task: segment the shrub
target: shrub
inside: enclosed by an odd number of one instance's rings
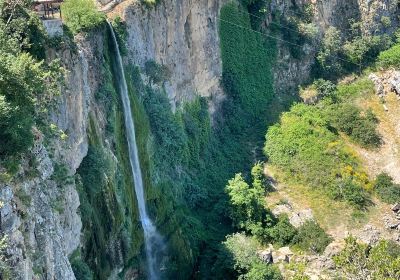
[[[371,248],[365,244],[358,243],[354,237],[350,237],[346,239],[345,248],[336,256],[333,259],[339,274],[347,279],[400,279],[400,270],[399,266],[400,260],[399,254],[400,246],[393,242],[385,240],[380,240],[375,247]]]
[[[170,78],[171,74],[167,66],[158,64],[158,63],[153,60],[150,60],[145,62],[145,72],[153,83],[158,84],[164,82]]]
[[[283,278],[278,268],[274,266],[259,262],[256,262],[256,263],[252,265],[251,269],[244,275],[242,279],[245,280],[282,280]]]
[[[272,228],[270,232],[271,238],[281,246],[285,245],[290,244],[297,233],[297,231],[295,227],[290,223],[288,218],[287,215],[286,215],[279,217],[279,220],[277,224]]]
[[[98,11],[93,0],[65,0],[61,6],[64,21],[67,26],[73,33],[77,33],[83,31],[87,31],[96,27],[103,23],[105,19],[104,15]]]
[[[342,192],[341,194],[344,200],[348,201],[349,203],[358,208],[362,208],[366,207],[369,201],[368,197],[366,193],[359,185],[352,181],[348,180],[345,180],[341,187]]]
[[[313,84],[317,90],[319,96],[324,97],[331,96],[335,93],[336,89],[336,85],[331,82],[332,81],[321,79],[316,79]]]
[[[332,238],[326,234],[324,230],[314,221],[306,221],[303,225],[298,228],[298,234],[293,238],[293,243],[298,245],[301,249],[315,253],[319,253],[319,254],[323,253],[326,247],[332,240]]]
[[[71,266],[74,273],[76,279],[79,280],[93,280],[93,273],[90,269],[88,265],[79,257],[77,257],[72,260],[71,261]]]
[[[218,263],[227,265],[228,270],[233,267],[237,275],[232,275],[232,278],[227,277],[227,275],[221,275],[221,278],[226,279],[260,280],[268,279],[273,280],[281,280],[282,277],[279,271],[276,267],[261,262],[257,254],[258,249],[260,248],[260,244],[252,238],[240,233],[236,233],[227,237],[227,240],[223,244],[223,254],[219,256],[219,259]]]
[[[400,67],[400,44],[396,44],[396,45],[387,50],[380,53],[378,57],[378,65],[382,66],[383,67],[388,67],[392,66],[397,68]]]
[[[365,147],[376,147],[380,145],[381,139],[380,135],[376,132],[377,123],[377,119],[370,109],[368,112],[363,115],[360,109],[353,105],[349,104],[343,104],[337,108],[335,107],[333,108],[332,117],[333,122],[336,128],[342,131],[348,135],[354,140],[358,143]]]
[[[269,237],[267,229],[273,225],[275,221],[272,215],[264,206],[263,199],[264,199],[265,189],[261,186],[257,184],[249,185],[243,178],[241,174],[236,174],[234,178],[229,181],[226,190],[230,198],[231,208],[231,217],[237,227],[245,230],[251,233],[261,241],[266,241]]]
[[[376,177],[374,185],[374,189],[379,196],[382,200],[383,201],[387,203],[395,203],[400,202],[400,185],[394,183],[392,177],[391,177],[386,173],[381,173]]]

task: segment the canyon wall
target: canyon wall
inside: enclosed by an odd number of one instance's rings
[[[106,137],[107,114],[103,103],[95,98],[104,79],[102,67],[106,63],[104,46],[106,38],[101,32],[75,37],[76,49],[67,46],[57,50],[48,50],[47,56],[49,60],[59,58],[66,69],[65,82],[55,107],[51,111],[49,122],[53,136],[50,138],[38,130],[35,145],[23,161],[22,168],[12,182],[0,182],[0,199],[4,204],[1,209],[0,230],[8,235],[9,245],[7,252],[17,279],[75,279],[69,259],[72,253],[83,245],[78,193],[74,177],[88,151],[89,144],[90,116],[96,120],[96,126],[104,139],[104,148],[109,150],[114,163],[119,162],[113,151],[113,137]],[[171,77],[163,84],[174,109],[200,96],[209,98],[210,112],[215,113],[224,95],[220,82],[222,74],[222,62],[219,48],[218,25],[219,11],[225,0],[165,0],[151,9],[136,1],[126,2],[118,12],[126,23],[128,34],[126,64],[138,65],[143,71],[147,62],[153,60],[167,67]],[[398,8],[394,1],[364,0],[295,1],[283,0],[273,0],[270,6],[272,10],[287,13],[296,5],[312,2],[316,10],[313,22],[320,27],[321,33],[314,43],[302,46],[305,55],[301,60],[293,58],[284,42],[278,42],[278,57],[274,73],[276,95],[294,94],[299,84],[308,80],[319,42],[324,31],[332,25],[341,30],[348,28],[348,19],[355,17],[364,22],[363,32],[390,33],[398,23]],[[115,261],[114,273],[123,269],[122,240],[106,243]],[[124,218],[126,223],[138,223],[133,202],[126,214],[121,210],[120,216],[133,215]],[[141,246],[140,226],[135,225],[131,228],[139,237],[135,239],[129,238],[125,240]],[[393,26],[384,27],[381,22],[382,16],[390,18]],[[119,232],[114,239],[121,237]]]

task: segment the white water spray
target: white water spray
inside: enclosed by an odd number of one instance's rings
[[[117,81],[123,105],[127,141],[128,145],[130,163],[133,176],[135,191],[138,204],[139,215],[144,232],[145,249],[146,253],[148,269],[148,278],[151,280],[156,280],[160,278],[160,259],[164,250],[165,246],[163,239],[156,229],[147,212],[144,195],[143,181],[136,142],[135,131],[126,81],[121,57],[117,40],[113,29],[110,23],[108,23],[114,44],[116,63]]]

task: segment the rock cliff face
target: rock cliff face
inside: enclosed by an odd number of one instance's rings
[[[144,67],[146,61],[153,60],[167,67],[172,76],[165,86],[168,95],[173,107],[187,101],[193,100],[195,96],[214,97],[217,101],[222,95],[222,90],[220,84],[220,78],[222,74],[222,69],[219,46],[218,29],[218,21],[219,11],[225,0],[165,0],[154,8],[146,9],[138,1],[129,6],[122,12],[122,17],[126,22],[129,36],[128,38],[129,60],[134,64]]]
[[[344,40],[350,33],[350,26],[351,22],[361,22],[360,29],[363,34],[376,35],[390,34],[394,32],[399,23],[399,8],[396,1],[386,0],[382,1],[374,0],[331,0],[327,1],[315,0],[272,0],[270,6],[270,10],[286,16],[301,16],[298,8],[306,5],[310,5],[313,15],[311,21],[318,31],[314,39],[305,44],[302,48],[304,55],[299,59],[294,59],[290,54],[289,49],[290,45],[285,42],[278,42],[278,57],[275,70],[275,90],[278,95],[286,93],[293,93],[297,92],[298,86],[309,79],[313,64],[324,34],[329,27],[336,27],[341,33]],[[271,20],[270,14],[267,14],[267,26]]]
[[[67,71],[66,76],[66,84],[63,88],[55,109],[51,115],[50,122],[55,136],[50,137],[37,130],[35,144],[31,151],[22,162],[23,167],[10,183],[0,183],[0,199],[4,204],[1,210],[0,228],[8,237],[8,248],[6,253],[10,258],[10,263],[14,273],[13,279],[75,279],[68,257],[80,246],[80,239],[82,224],[78,214],[79,198],[75,185],[74,180],[70,180],[86,154],[88,146],[86,133],[89,111],[94,110],[95,105],[91,103],[93,94],[96,90],[101,77],[96,76],[96,71],[89,71],[99,66],[102,50],[97,48],[102,45],[102,38],[94,36],[89,40],[79,38],[77,46],[79,51],[75,52],[68,48],[58,51],[50,50],[47,55],[48,59],[59,58]],[[60,129],[67,134],[67,138],[60,139]]]

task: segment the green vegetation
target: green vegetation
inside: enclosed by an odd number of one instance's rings
[[[145,72],[149,77],[151,82],[157,84],[164,82],[169,79],[171,74],[169,70],[165,65],[161,65],[152,60],[150,60],[145,62]]]
[[[224,241],[219,252],[216,264],[215,264],[213,273],[216,275],[217,279],[235,279],[258,280],[266,279],[273,280],[281,280],[282,277],[279,271],[275,266],[262,263],[257,255],[257,251],[262,247],[260,245],[256,240],[241,233],[237,233],[232,235],[227,236],[226,241]]]
[[[346,239],[346,246],[340,254],[334,257],[334,259],[336,266],[339,271],[339,279],[371,279],[375,280],[386,279],[400,279],[400,246],[394,242],[382,240],[378,242],[378,244],[371,248],[367,245],[358,243],[355,238],[350,237]]]
[[[323,253],[326,247],[332,240],[332,238],[328,236],[325,232],[316,222],[312,221],[307,221],[298,228],[298,234],[294,237],[293,242],[295,244],[301,249],[312,253],[316,253],[320,254]]]
[[[376,130],[378,120],[371,110],[367,110],[364,114],[358,107],[350,104],[342,104],[333,109],[332,116],[332,120],[335,127],[349,136],[356,142],[365,147],[376,147],[380,145],[381,141],[380,137]]]
[[[244,180],[241,174],[236,174],[234,178],[229,181],[226,189],[230,198],[231,210],[231,217],[234,223],[237,228],[245,230],[250,233],[258,239],[263,242],[270,240],[269,228],[271,228],[276,222],[273,216],[264,206],[265,187],[261,185],[255,185],[249,186]]]
[[[287,216],[288,215],[284,215],[279,217],[279,221],[278,222],[270,231],[271,239],[280,246],[284,246],[292,243],[293,239],[297,235],[297,231],[294,227],[294,226],[290,224],[289,219]]]
[[[362,23],[358,22],[352,22],[350,30],[351,31],[346,38],[337,28],[333,27],[328,28],[323,39],[321,48],[317,56],[317,62],[315,66],[314,76],[318,77],[322,77],[330,79],[336,79],[346,74],[356,71],[361,71],[361,69],[375,62],[375,58],[379,55],[380,52],[390,47],[393,43],[392,38],[387,35],[366,35],[361,32]]]
[[[375,191],[381,199],[384,202],[393,204],[399,202],[400,200],[400,185],[393,182],[393,178],[391,177],[386,173],[380,173],[376,178],[374,184],[374,189]]]
[[[44,118],[53,96],[58,92],[56,85],[60,78],[61,69],[57,65],[57,61],[48,65],[43,61],[44,55],[44,47],[48,42],[40,20],[30,10],[30,5],[26,2],[19,2],[14,4],[0,0],[0,163],[7,168],[8,174],[1,174],[4,179],[10,180],[19,168],[19,160],[22,154],[26,153],[34,142],[33,126]]]
[[[157,4],[158,4],[160,0],[140,0],[148,7],[153,7]]]
[[[389,49],[380,53],[378,57],[378,65],[382,66],[383,67],[388,67],[392,66],[397,68],[400,67],[400,43],[398,43]]]
[[[305,184],[313,188],[321,188],[335,199],[343,199],[358,207],[364,208],[368,203],[368,196],[365,191],[370,188],[368,178],[360,167],[357,160],[343,143],[338,136],[332,129],[333,124],[325,110],[326,108],[319,106],[313,106],[301,104],[297,104],[292,107],[290,111],[282,115],[280,123],[269,128],[266,138],[266,142],[264,150],[270,162],[284,171],[291,179]]]
[[[93,273],[90,269],[88,265],[82,260],[79,250],[75,250],[72,254],[69,259],[74,273],[75,278],[78,280],[93,280]]]
[[[67,0],[62,3],[61,7],[63,14],[63,19],[67,27],[75,34],[82,31],[85,32],[95,28],[104,23],[105,19],[104,15],[98,11],[93,0]]]

